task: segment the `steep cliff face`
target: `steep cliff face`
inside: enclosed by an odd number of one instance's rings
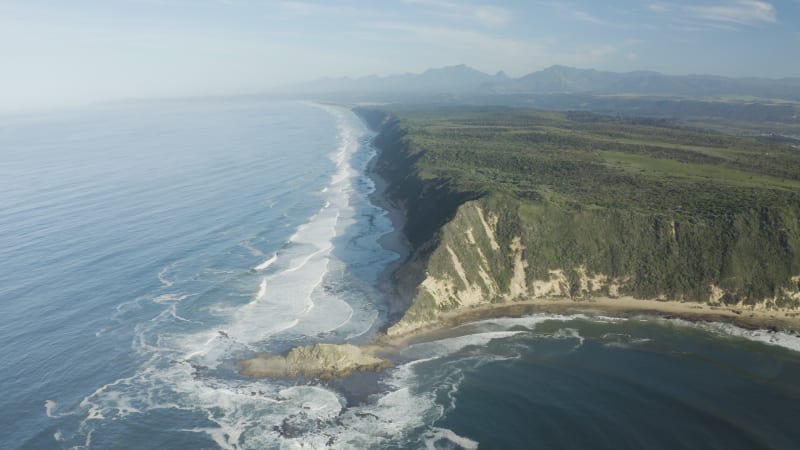
[[[793,248],[799,248],[798,233],[785,227],[797,224],[798,210],[772,212],[782,219],[773,233],[766,230],[761,212],[755,211],[730,220],[708,223],[663,222],[662,218],[645,216],[620,218],[617,212],[570,213],[536,210],[536,216],[523,219],[517,214],[501,213],[496,208],[525,209],[526,205],[515,205],[514,200],[504,199],[501,205],[489,198],[464,203],[437,236],[431,252],[427,255],[415,254],[415,258],[427,258],[413,263],[424,267],[406,315],[389,330],[389,334],[402,334],[426,325],[443,312],[488,303],[499,303],[529,299],[610,297],[631,296],[635,298],[698,302],[749,309],[797,309],[800,304],[800,266]]]
[[[388,330],[388,334],[402,334],[431,323],[443,312],[489,303],[511,302],[524,299],[564,297],[575,298],[631,296],[638,298],[704,302],[755,308],[799,308],[800,300],[800,205],[793,203],[767,208],[751,208],[724,215],[703,217],[673,215],[627,208],[567,208],[540,198],[533,200],[486,189],[464,189],[465,185],[445,176],[432,176],[424,171],[425,149],[415,147],[408,138],[408,126],[393,116],[371,112],[367,122],[381,130],[374,143],[381,151],[375,169],[389,182],[388,197],[406,209],[407,221],[404,231],[413,248],[411,257],[395,275],[398,286],[410,305],[404,316]]]
[[[436,320],[437,315],[441,312],[488,303],[496,303],[523,299],[536,293],[525,255],[525,248],[519,235],[503,240],[497,231],[500,224],[500,218],[485,207],[483,200],[467,201],[459,207],[454,217],[443,226],[430,245],[414,253],[408,266],[414,269],[397,272],[400,279],[410,272],[415,272],[413,291],[409,290],[412,299],[408,310],[401,320],[387,331],[390,335],[411,331]]]

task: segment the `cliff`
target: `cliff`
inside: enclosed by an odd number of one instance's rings
[[[690,130],[597,119],[576,121],[565,115],[498,109],[400,110],[395,114],[363,108],[355,110],[378,132],[375,142],[380,151],[375,170],[388,181],[387,198],[406,209],[407,222],[403,230],[412,246],[411,258],[394,274],[400,291],[408,303],[407,313],[388,329],[388,335],[403,334],[434,322],[443,312],[534,298],[628,297],[726,305],[754,309],[797,309],[800,305],[800,186],[794,169],[800,166],[800,158],[788,148]]]

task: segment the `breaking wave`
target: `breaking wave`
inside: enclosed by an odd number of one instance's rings
[[[371,136],[357,117],[345,109],[323,106],[337,123],[339,145],[329,156],[333,166],[327,186],[318,192],[322,204],[268,259],[254,266],[250,272],[210,271],[225,285],[239,284],[241,293],[213,299],[217,287],[191,295],[169,291],[181,287],[180,268],[170,265],[157,274],[163,292],[152,297],[152,304],[168,307],[136,328],[132,348],[144,361],[133,374],[102,386],[83,399],[75,412],[84,417],[73,436],[61,436],[65,444],[88,447],[103,429],[121,420],[131,420],[165,411],[186,419],[175,419],[178,432],[205,435],[223,449],[274,447],[278,442],[283,448],[320,447],[332,439],[369,445],[374,435],[373,417],[386,417],[385,424],[393,424],[383,435],[388,439],[410,414],[396,409],[403,397],[403,389],[396,389],[372,404],[368,413],[346,408],[346,399],[333,388],[277,381],[241,379],[232,362],[258,351],[279,351],[298,342],[320,339],[338,341],[359,336],[368,337],[381,324],[379,293],[375,287],[381,268],[398,256],[378,245],[378,239],[392,228],[385,212],[367,201],[374,187],[366,175],[366,164],[375,152],[367,143]],[[244,247],[253,256],[261,253],[249,239]],[[57,416],[55,402],[46,404],[48,415]],[[241,301],[249,285],[252,293]],[[374,217],[362,224],[363,215]],[[247,282],[257,276],[255,285]]]

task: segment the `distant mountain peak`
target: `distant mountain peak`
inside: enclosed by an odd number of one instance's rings
[[[441,70],[462,70],[475,71],[477,70],[465,64],[456,64],[458,65],[454,65],[446,66],[442,67]]]
[[[499,70],[493,77],[493,78],[502,80],[506,80],[510,78],[509,77],[503,70]]]
[[[439,68],[431,68],[425,71],[423,74],[434,73],[449,73],[454,74],[463,73],[474,74],[478,74],[487,75],[477,70],[464,64],[459,64],[457,65],[446,66]]]
[[[410,73],[385,76],[370,75],[356,79],[348,78],[328,78],[293,86],[291,91],[307,94],[320,93],[330,93],[366,95],[386,93],[403,94],[581,94],[636,94],[682,96],[686,97],[701,96],[748,95],[753,97],[800,99],[800,79],[773,80],[757,78],[740,79],[702,75],[677,76],[642,70],[623,73],[576,68],[558,64],[517,78],[509,77],[503,70],[491,75],[480,71],[465,64],[458,64],[436,68],[430,68],[421,73],[414,74]]]

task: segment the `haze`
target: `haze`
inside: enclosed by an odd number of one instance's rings
[[[762,1],[747,0],[645,1],[622,0],[611,3],[583,0],[568,2],[544,1],[510,1],[496,2],[433,0],[356,1],[321,2],[250,0],[25,0],[0,2],[0,109],[11,110],[62,106],[118,99],[258,93],[279,90],[281,86],[315,78],[417,72],[430,68],[463,63],[489,73],[503,70],[515,77],[556,64],[615,71],[652,70],[670,74],[702,73],[733,76],[794,77],[800,75],[800,0]]]

